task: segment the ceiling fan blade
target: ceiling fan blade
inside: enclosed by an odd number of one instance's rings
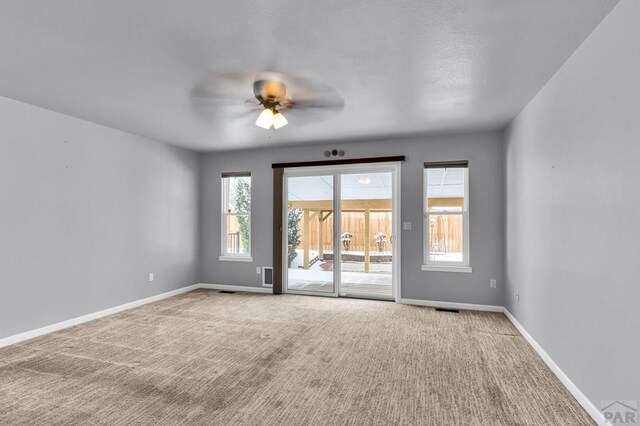
[[[287,109],[297,109],[318,108],[329,109],[339,111],[344,108],[344,100],[340,97],[325,97],[323,98],[317,98],[297,99],[291,102],[291,104],[286,104],[285,107]]]
[[[287,97],[292,100],[294,104],[293,108],[300,107],[339,107],[344,105],[344,101],[337,91],[329,86],[309,79],[298,77],[287,77],[286,83],[287,85]]]
[[[259,110],[263,108],[254,98],[253,100],[249,99],[239,102],[236,100],[229,100],[210,97],[212,98],[204,97],[195,97],[191,99],[193,105],[201,109],[215,110],[226,109],[236,109],[244,111]]]
[[[283,110],[283,115],[287,118],[290,124],[295,125],[305,125],[321,123],[326,121],[336,116],[338,111],[328,108],[318,108],[308,107],[310,108],[290,109]]]
[[[204,121],[210,123],[227,123],[235,120],[249,118],[255,120],[263,109],[261,105],[240,103],[234,104],[209,100],[194,100],[193,104],[196,114]]]

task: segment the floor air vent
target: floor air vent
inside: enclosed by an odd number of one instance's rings
[[[233,294],[237,293],[235,291],[221,290],[220,289],[219,293],[229,294]]]
[[[459,313],[459,311],[458,309],[440,308],[435,308],[436,311],[443,312],[455,313]]]

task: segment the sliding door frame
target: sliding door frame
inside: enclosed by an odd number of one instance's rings
[[[306,167],[284,168],[281,176],[282,182],[282,193],[275,199],[280,198],[280,212],[281,216],[279,256],[274,256],[274,258],[280,257],[281,263],[280,281],[282,293],[288,293],[334,297],[338,297],[340,292],[341,268],[340,222],[341,214],[341,174],[368,173],[379,173],[390,172],[392,176],[392,266],[393,270],[392,279],[392,300],[397,301],[401,299],[401,231],[400,221],[401,215],[400,209],[401,205],[401,161],[394,162],[337,164]],[[307,292],[287,289],[288,270],[287,257],[287,221],[288,177],[307,176],[322,176],[333,175],[333,187],[334,227],[333,231],[334,261],[334,293]],[[376,298],[368,295],[354,295],[359,298]],[[274,251],[276,243],[274,237]],[[274,205],[274,211],[278,210]]]
[[[288,212],[288,178],[295,177],[332,176],[332,189],[334,222],[335,224],[335,216],[340,207],[340,202],[339,198],[340,190],[339,186],[340,182],[340,174],[326,168],[315,168],[306,168],[284,169],[282,190],[282,245],[281,249],[282,255],[282,287],[283,293],[331,297],[338,297],[338,287],[340,271],[335,267],[336,249],[339,239],[335,225],[333,231],[334,260],[333,277],[333,292],[326,292],[303,290],[290,290],[288,287],[288,222],[287,218]]]
[[[338,172],[340,175],[359,174],[391,173],[392,179],[392,233],[391,237],[392,247],[392,293],[390,297],[377,297],[373,295],[354,293],[338,294],[342,297],[348,297],[365,299],[384,300],[396,301],[400,299],[400,246],[401,233],[400,218],[400,172],[401,162],[390,163],[358,164],[340,167]],[[341,272],[342,269],[342,257],[340,252],[338,267]],[[341,224],[341,219],[342,211],[339,210],[340,219],[337,223]],[[338,226],[338,234],[340,235],[342,231]],[[338,287],[339,292],[343,293],[339,285]]]

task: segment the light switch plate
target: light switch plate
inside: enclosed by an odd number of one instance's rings
[[[154,280],[154,273],[152,272],[150,272],[148,276],[148,278],[149,282],[153,282]]]
[[[412,222],[403,222],[402,225],[402,229],[405,230],[411,230],[412,228]]]

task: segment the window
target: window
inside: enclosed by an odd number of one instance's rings
[[[449,162],[425,163],[424,168],[424,263],[423,270],[432,271],[444,271],[471,272],[469,261],[469,223],[468,194],[468,161],[463,161]]]
[[[251,176],[249,172],[238,172],[234,173],[222,173],[222,224],[221,253],[220,260],[245,261],[252,261],[250,248],[251,244]]]

